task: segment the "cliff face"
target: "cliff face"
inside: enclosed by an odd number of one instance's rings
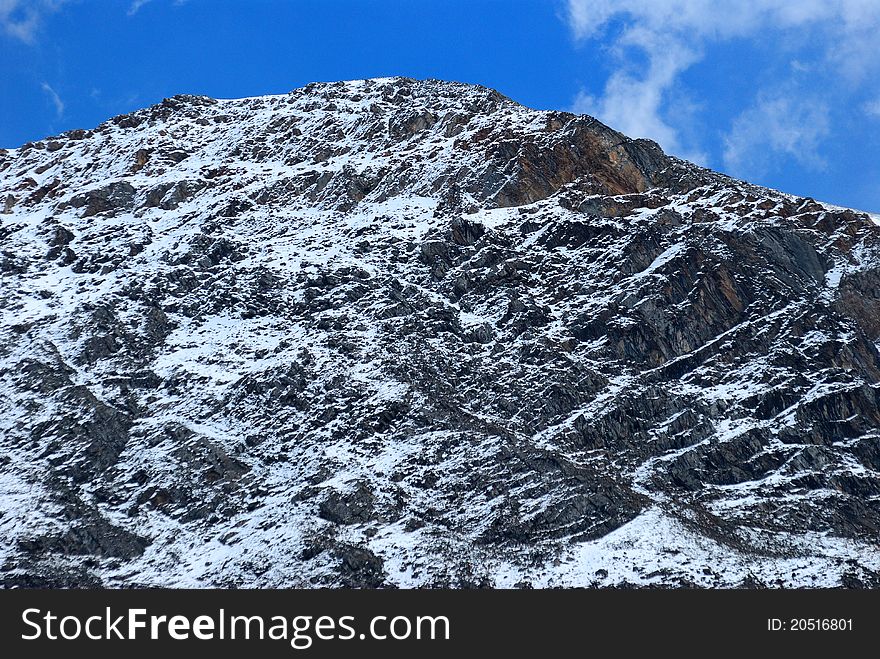
[[[102,124],[0,153],[0,484],[0,584],[13,585],[358,586],[879,585],[880,465],[880,229],[868,216],[749,185],[664,155],[654,142],[629,139],[591,118],[527,109],[485,87],[396,78],[306,86],[287,95],[228,101],[182,96]]]

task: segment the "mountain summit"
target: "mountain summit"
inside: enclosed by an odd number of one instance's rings
[[[457,83],[392,78],[309,85],[285,95],[231,100],[179,95],[137,112],[0,153],[0,536],[0,585],[10,586],[370,587],[469,586],[880,586],[880,229],[868,215],[750,185],[666,155],[653,141],[630,139],[590,117],[528,109],[489,89]]]

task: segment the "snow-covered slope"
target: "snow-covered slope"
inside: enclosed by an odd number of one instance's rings
[[[629,139],[588,117],[529,110],[485,87],[395,78],[308,86],[285,95],[226,101],[184,95],[105,123],[0,153],[0,582],[11,585],[348,586],[878,585],[880,505],[880,354],[880,229],[868,216],[748,185],[666,156],[653,142]]]

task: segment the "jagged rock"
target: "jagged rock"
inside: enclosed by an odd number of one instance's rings
[[[405,139],[430,128],[436,123],[437,119],[429,110],[423,108],[421,109],[407,109],[402,111],[390,119],[389,124],[389,133],[392,138],[396,140]]]
[[[336,548],[335,554],[340,560],[339,572],[345,587],[354,588],[374,588],[381,587],[386,583],[383,560],[368,549],[346,545],[341,545]]]
[[[62,535],[42,537],[19,541],[19,547],[24,553],[42,555],[49,554],[78,555],[89,555],[127,559],[138,557],[143,553],[148,543],[142,538],[99,519],[96,523],[89,525],[71,525]]]
[[[451,225],[452,239],[457,245],[470,246],[477,242],[485,233],[485,227],[479,223],[470,221],[464,218],[454,218]]]
[[[74,369],[65,364],[59,359],[54,363],[48,363],[32,358],[25,358],[17,366],[18,383],[20,387],[45,394],[53,392],[63,387],[67,387],[73,384],[71,377],[75,373]]]
[[[366,483],[358,483],[354,490],[350,492],[341,493],[334,490],[329,493],[319,506],[319,513],[320,517],[336,524],[344,525],[368,522],[375,518],[374,506],[375,498]]]
[[[55,246],[67,246],[75,237],[75,235],[63,226],[56,226],[53,230],[52,237],[50,240],[50,245]]]
[[[0,274],[24,274],[28,269],[28,261],[21,257],[6,250],[0,251]]]
[[[103,212],[115,212],[121,210],[130,210],[133,206],[136,190],[131,184],[125,181],[111,183],[99,189],[92,190],[81,195],[74,196],[70,201],[70,205],[76,208],[83,208],[82,217],[90,217]]]

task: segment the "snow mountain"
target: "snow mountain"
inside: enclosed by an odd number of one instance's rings
[[[310,85],[285,95],[231,100],[181,95],[102,124],[0,152],[0,585],[57,587],[566,587],[573,586],[880,587],[880,229],[869,215],[750,185],[666,155],[654,142],[630,139],[587,116],[531,110],[481,86],[390,78]]]

